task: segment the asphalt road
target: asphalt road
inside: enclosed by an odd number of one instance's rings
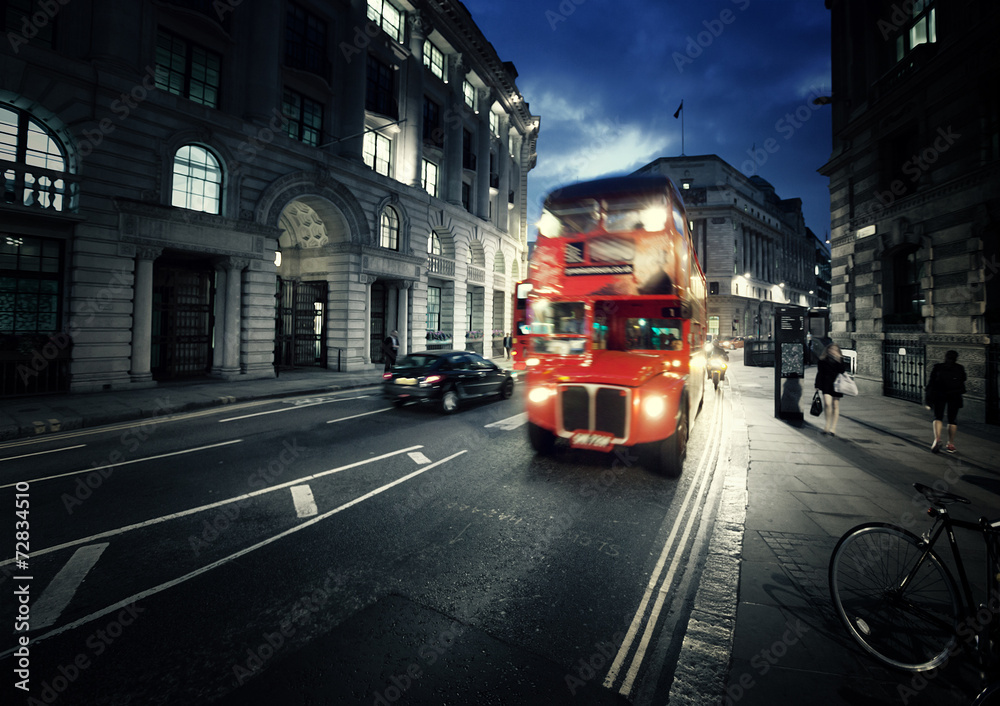
[[[4,511],[13,541],[16,521],[27,522],[27,566],[18,568],[10,540],[0,565],[5,612],[16,628],[0,655],[5,681],[30,687],[11,691],[20,704],[455,704],[664,703],[721,489],[717,445],[730,413],[725,390],[709,390],[692,436],[684,474],[676,481],[653,475],[627,456],[561,449],[548,458],[536,457],[527,443],[520,387],[511,400],[475,403],[448,417],[427,406],[391,407],[375,389],[243,404],[0,445],[0,505],[10,509],[21,498],[23,516]],[[30,596],[30,613],[17,614],[20,596]],[[16,653],[21,635],[30,643]]]

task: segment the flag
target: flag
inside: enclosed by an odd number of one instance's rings
[[[678,118],[683,108],[683,98],[678,108],[675,112],[673,116],[675,119]]]

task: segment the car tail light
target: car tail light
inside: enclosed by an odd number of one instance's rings
[[[442,380],[443,376],[435,374],[431,375],[425,377],[421,382],[424,384],[433,384]]]
[[[383,381],[384,380],[388,380],[392,379],[392,373],[390,372],[384,372],[382,376]]]

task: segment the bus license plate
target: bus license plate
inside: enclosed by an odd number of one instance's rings
[[[612,450],[612,442],[614,437],[608,434],[597,432],[581,431],[573,434],[570,440],[573,448],[607,451]]]

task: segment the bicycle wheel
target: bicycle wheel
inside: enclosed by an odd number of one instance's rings
[[[840,619],[863,649],[888,665],[908,671],[918,672],[933,669],[946,661],[955,643],[960,606],[956,584],[947,568],[933,551],[927,554],[919,569],[904,589],[900,587],[923,553],[920,538],[906,530],[886,523],[867,523],[854,528],[840,539],[832,554],[829,569],[829,580],[832,600]]]

